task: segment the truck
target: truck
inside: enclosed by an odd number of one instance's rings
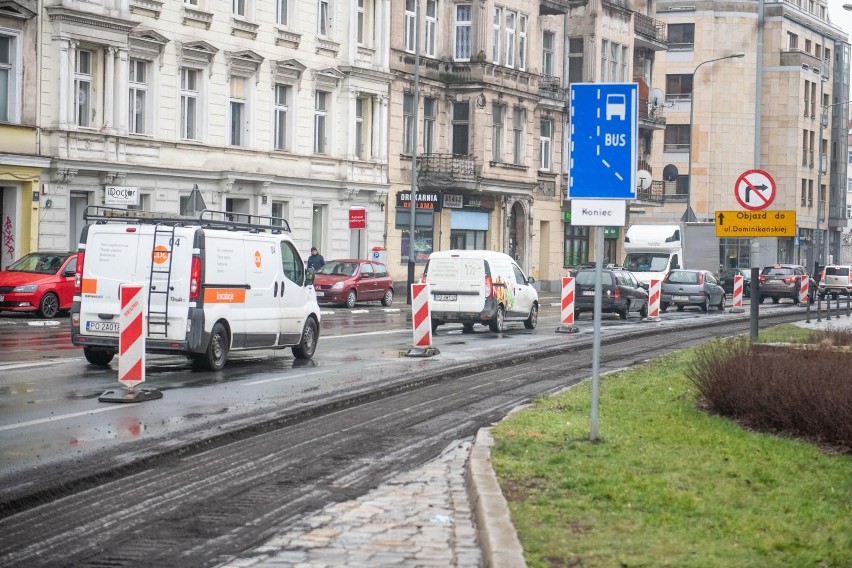
[[[694,222],[690,223],[653,224],[638,223],[629,226],[626,232],[624,245],[625,255],[623,266],[632,272],[645,288],[649,288],[651,280],[662,280],[669,271],[676,268],[709,270],[716,274],[720,268],[720,244],[715,232],[715,223]]]

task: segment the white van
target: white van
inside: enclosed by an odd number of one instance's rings
[[[534,329],[537,324],[539,306],[537,292],[532,285],[534,279],[526,276],[510,256],[502,253],[483,250],[447,250],[432,253],[429,257],[423,277],[423,282],[429,285],[429,298],[433,332],[443,323],[462,323],[466,330],[471,330],[476,323],[488,325],[493,332],[503,332],[506,321],[523,321],[526,329]]]
[[[89,205],[85,213],[87,224],[81,233],[75,282],[75,295],[71,313],[72,343],[83,347],[85,358],[92,364],[107,366],[117,352],[119,339],[120,283],[141,284],[146,301],[144,331],[147,352],[185,354],[201,367],[219,371],[225,364],[230,350],[292,348],[295,358],[312,358],[319,338],[320,314],[313,286],[313,271],[308,271],[290,236],[286,219],[206,210],[194,218]]]

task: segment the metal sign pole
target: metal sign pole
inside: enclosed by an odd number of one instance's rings
[[[601,332],[602,286],[603,242],[604,237],[603,226],[596,226],[595,231],[595,287],[594,310],[593,355],[592,378],[591,417],[590,440],[594,442],[598,441],[598,417],[599,395],[600,355]]]

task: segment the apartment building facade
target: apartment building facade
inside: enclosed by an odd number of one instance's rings
[[[667,23],[670,44],[657,69],[665,79],[666,123],[663,144],[655,145],[654,167],[675,166],[679,175],[665,184],[662,206],[644,208],[642,218],[659,222],[682,220],[689,206],[698,220],[713,220],[716,210],[742,210],[735,197],[734,182],[745,171],[757,167],[770,173],[777,185],[777,194],[769,210],[795,210],[798,228],[796,237],[723,239],[719,263],[728,266],[761,266],[778,262],[800,263],[810,267],[837,257],[846,215],[846,171],[850,49],[846,34],[828,20],[826,1],[768,0],[764,3],[761,86],[758,96],[758,3],[658,0],[656,16]],[[760,136],[756,138],[757,115],[760,119]]]
[[[372,247],[383,244],[383,207],[388,192],[387,153],[391,0],[320,0],[312,3],[293,0],[187,0],[181,3],[166,3],[155,0],[45,1],[37,52],[40,79],[36,94],[40,153],[50,158],[40,203],[39,246],[46,249],[75,249],[86,205],[111,203],[106,187],[137,188],[138,201],[118,205],[174,214],[183,211],[194,187],[209,208],[288,218],[297,244],[305,253],[315,245],[327,256],[365,256]],[[357,209],[356,219],[366,218],[366,223],[350,223],[350,211]]]

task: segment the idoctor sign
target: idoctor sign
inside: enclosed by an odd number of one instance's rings
[[[105,205],[139,205],[139,191],[138,187],[119,186],[105,186]]]

